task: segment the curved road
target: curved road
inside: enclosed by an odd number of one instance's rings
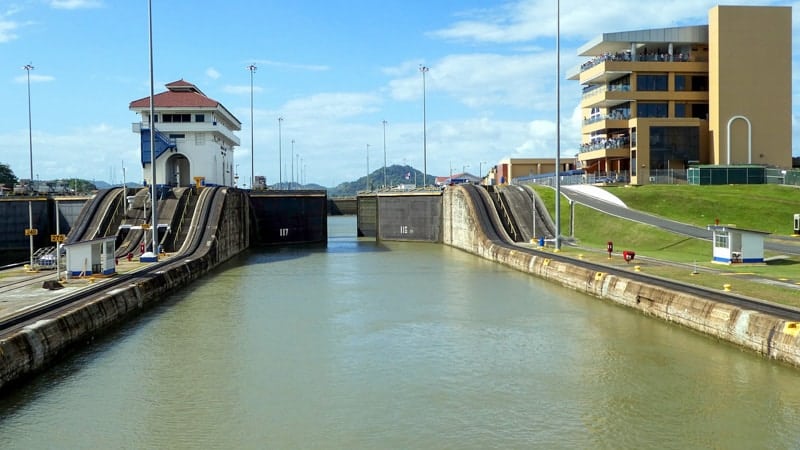
[[[576,189],[569,186],[562,186],[562,194],[570,200],[610,215],[629,220],[653,226],[686,236],[711,241],[712,233],[707,229],[666,219],[622,206],[605,200],[597,196],[591,195],[581,189]],[[800,242],[789,237],[770,235],[764,242],[764,248],[771,251],[793,255],[800,255]]]

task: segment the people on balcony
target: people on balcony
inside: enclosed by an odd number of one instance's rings
[[[580,147],[580,153],[604,149],[610,149],[623,148],[627,147],[630,141],[629,136],[620,136],[613,138],[595,138],[590,143],[582,144]]]

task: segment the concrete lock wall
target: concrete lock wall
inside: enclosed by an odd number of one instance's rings
[[[377,196],[373,194],[374,195],[359,195],[357,198],[357,237],[377,237],[377,232],[378,210],[377,206],[378,202]]]
[[[54,227],[54,216],[48,207],[48,200],[44,197],[33,197],[29,198],[13,198],[0,200],[0,250],[20,250],[29,251],[29,237],[25,235],[25,229],[29,228],[29,213],[28,204],[30,200],[31,205],[33,228],[38,229],[38,235],[34,237],[34,246],[37,248],[51,245],[50,240],[50,232]]]
[[[377,239],[382,240],[401,240],[410,241],[441,242],[442,238],[441,228],[442,220],[442,196],[438,193],[430,195],[417,194],[409,195],[399,195],[395,194],[379,195],[377,208],[378,226]]]
[[[721,303],[711,301],[704,298],[635,281],[619,276],[590,270],[542,256],[520,251],[488,238],[475,207],[462,188],[446,190],[443,200],[443,243],[482,257],[596,297],[609,300],[638,310],[646,314],[661,318],[739,345],[771,357],[800,367],[800,324],[787,321],[781,318]]]
[[[56,316],[43,319],[26,326],[0,342],[0,389],[46,367],[72,348],[91,341],[92,337],[121,322],[131,315],[166,298],[168,294],[203,276],[215,267],[249,247],[249,205],[246,195],[240,191],[228,190],[221,207],[209,212],[210,219],[200,239],[204,239],[196,253],[178,259],[164,268],[116,289],[88,298]]]

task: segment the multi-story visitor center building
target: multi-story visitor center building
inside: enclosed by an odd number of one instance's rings
[[[580,167],[590,173],[623,175],[629,184],[648,184],[654,171],[686,168],[690,165],[705,164],[722,166],[741,165],[792,168],[791,106],[792,102],[792,7],[732,6],[716,6],[709,11],[708,25],[607,33],[587,43],[578,50],[579,55],[590,59],[568,73],[568,79],[580,81],[583,92],[580,106],[583,112],[582,137],[578,160]]]

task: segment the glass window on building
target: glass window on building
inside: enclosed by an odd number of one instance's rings
[[[686,104],[684,103],[675,103],[675,112],[674,116],[677,118],[681,118],[686,117]]]
[[[708,76],[702,75],[695,75],[691,77],[691,87],[689,90],[696,92],[707,92],[709,89],[709,83]]]
[[[675,91],[686,91],[687,89],[687,76],[685,75],[676,74],[675,77],[675,85],[674,87]]]
[[[729,244],[729,238],[728,234],[729,233],[719,232],[715,234],[715,244],[714,244],[716,248],[728,248]]]
[[[704,120],[708,120],[709,114],[709,105],[706,103],[692,103],[691,106],[691,117],[700,119]]]
[[[677,127],[667,127],[659,126],[650,128],[650,159],[652,168],[662,170],[670,168],[669,161],[682,161],[685,167],[691,161],[699,160],[700,146],[700,132],[698,127],[687,126]]]
[[[665,102],[639,102],[637,106],[637,116],[641,118],[664,118],[668,117],[668,104]]]
[[[675,74],[675,91],[707,92],[709,84],[708,76],[704,75],[695,75]]]
[[[191,122],[191,114],[163,114],[162,118],[164,123],[186,123]]]
[[[637,74],[637,91],[668,91],[668,76],[665,74]]]
[[[201,123],[205,121],[205,115],[203,114],[196,114],[195,117],[195,122]]]

